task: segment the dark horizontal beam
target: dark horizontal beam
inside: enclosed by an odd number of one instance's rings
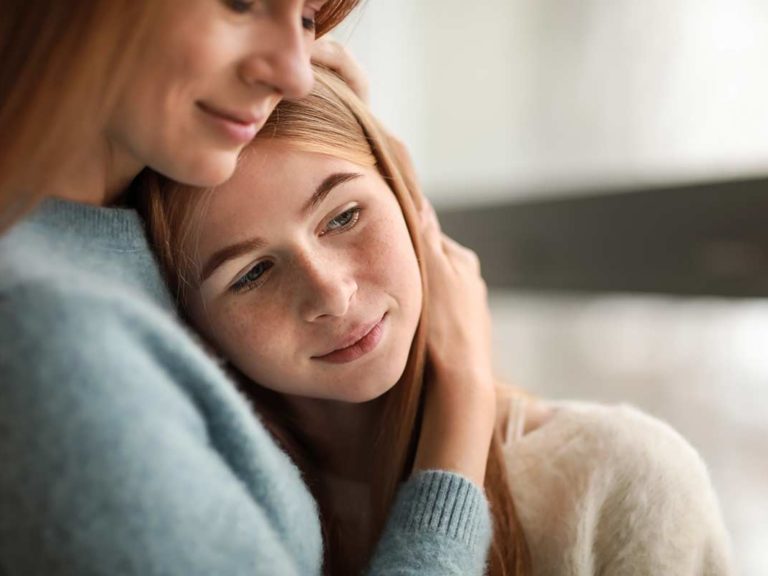
[[[514,202],[471,208],[442,210],[439,214],[444,231],[481,255],[485,279],[491,288],[629,292],[756,297],[768,295],[768,178],[762,178],[599,194],[551,200]]]

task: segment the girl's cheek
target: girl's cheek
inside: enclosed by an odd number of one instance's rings
[[[367,227],[358,244],[361,255],[369,265],[380,265],[391,260],[392,252],[396,236],[393,224],[388,218],[381,218]]]

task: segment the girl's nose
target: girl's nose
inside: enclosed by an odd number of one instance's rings
[[[353,276],[337,263],[331,262],[315,262],[307,266],[304,273],[301,302],[302,315],[305,320],[311,322],[329,318],[343,317],[348,311],[358,289],[357,283]]]

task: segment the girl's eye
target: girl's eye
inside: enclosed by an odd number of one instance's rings
[[[324,232],[324,233],[337,231],[352,228],[358,221],[361,209],[358,207],[353,207],[343,212],[329,221]]]
[[[246,291],[256,287],[263,282],[263,275],[274,265],[268,261],[261,261],[256,264],[233,284],[231,288],[235,293],[238,293]]]

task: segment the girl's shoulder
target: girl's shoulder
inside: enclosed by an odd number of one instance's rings
[[[500,406],[499,416],[507,436],[504,450],[511,490],[534,558],[549,569],[540,573],[613,573],[730,574],[728,539],[707,469],[700,455],[678,432],[661,420],[628,405],[608,405],[586,402],[554,402],[509,395],[499,401],[509,407]],[[575,565],[566,567],[558,564],[564,557]],[[526,427],[525,420],[530,416],[534,421]]]
[[[499,421],[507,463],[511,475],[520,477],[521,482],[528,477],[540,479],[548,475],[559,478],[580,479],[580,485],[609,492],[619,485],[625,490],[645,490],[653,484],[658,488],[680,489],[684,484],[689,489],[695,481],[702,487],[710,488],[708,471],[699,453],[683,436],[665,422],[628,404],[611,405],[580,401],[548,401],[530,397],[511,395],[506,398],[507,407],[499,409]]]
[[[686,454],[703,466],[703,462],[694,448],[675,430],[667,423],[629,404],[606,404],[584,401],[552,401],[535,397],[510,387],[498,389],[497,424],[506,450],[511,453],[545,450],[550,461],[553,457],[569,460],[578,452],[582,458],[588,454],[598,459],[610,457],[604,464],[624,468],[642,454],[651,455],[657,460],[665,454]]]

